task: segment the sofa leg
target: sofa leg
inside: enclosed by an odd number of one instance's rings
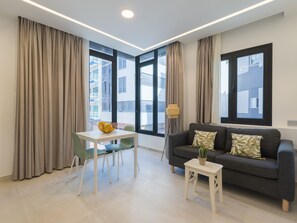
[[[284,199],[282,199],[282,210],[285,212],[289,212],[289,201],[288,201]]]
[[[171,172],[174,173],[175,173],[174,166],[173,165],[169,166],[171,167]]]

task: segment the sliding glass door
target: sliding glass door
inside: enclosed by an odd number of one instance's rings
[[[161,48],[137,57],[137,91],[137,114],[136,118],[137,122],[137,131],[141,133],[160,136],[164,136],[165,128],[165,114],[166,78],[166,48]]]

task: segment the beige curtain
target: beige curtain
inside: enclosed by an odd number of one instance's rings
[[[218,35],[213,36],[213,54],[214,52],[213,61],[213,91],[212,110],[212,117],[211,122],[214,123],[220,123],[220,85],[221,61],[221,34],[216,34]]]
[[[83,74],[84,67],[83,40],[75,36],[37,23],[23,18],[19,18],[19,47],[18,68],[16,122],[15,147],[13,173],[13,179],[16,180],[38,176],[46,172],[51,172],[55,169],[61,169],[70,165],[73,157],[71,132],[82,131],[85,129],[85,114],[84,79]]]
[[[196,66],[197,74],[197,123],[211,123],[212,113],[212,109],[213,87],[213,61],[214,57],[213,52],[213,37],[209,37],[198,40],[197,51],[197,62]]]
[[[177,104],[180,109],[180,114],[178,119],[166,119],[165,136],[165,143],[168,139],[168,133],[170,134],[176,132],[181,132],[183,129],[183,120],[184,116],[183,107],[184,103],[183,98],[183,45],[179,42],[175,42],[167,46],[166,53],[166,76],[167,74],[166,81],[166,108],[170,104]],[[168,158],[168,142],[165,148],[166,157]],[[171,127],[168,132],[168,122],[172,122],[170,124]],[[174,128],[175,124],[177,128]]]

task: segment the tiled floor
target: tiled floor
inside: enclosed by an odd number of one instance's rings
[[[97,194],[93,195],[93,180],[92,173],[93,163],[89,163],[86,170],[82,193],[80,197],[76,196],[79,182],[79,178],[73,178],[68,184],[64,183],[69,169],[59,171],[36,178],[19,182],[0,182],[0,223],[45,223],[49,222],[58,223],[76,223],[83,222],[114,223],[118,222],[125,223],[149,223],[168,222],[172,223],[191,222],[224,222],[228,223],[237,222],[270,222],[293,222],[297,223],[297,207],[296,202],[291,204],[291,213],[285,213],[281,211],[280,202],[263,195],[228,185],[224,185],[224,204],[217,203],[217,214],[212,214],[210,205],[207,181],[199,181],[199,194],[195,194],[190,186],[190,197],[188,201],[183,198],[184,184],[184,171],[179,169],[176,174],[171,173],[166,159],[160,162],[161,154],[143,149],[139,149],[139,162],[141,170],[137,178],[133,178],[133,151],[125,151],[123,155],[125,164],[120,167],[120,181],[116,180],[116,167],[111,167],[113,183],[108,183],[107,172],[101,172],[102,159],[99,160],[99,190]]]

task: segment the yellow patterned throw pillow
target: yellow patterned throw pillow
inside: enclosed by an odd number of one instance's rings
[[[230,154],[239,156],[252,158],[255,159],[263,159],[261,156],[260,146],[261,142],[262,136],[253,135],[249,135],[237,134],[232,133],[231,135],[232,137],[232,146]]]
[[[195,130],[195,135],[192,146],[195,147],[204,147],[209,150],[214,150],[214,145],[215,139],[217,132],[211,132],[201,131]]]

